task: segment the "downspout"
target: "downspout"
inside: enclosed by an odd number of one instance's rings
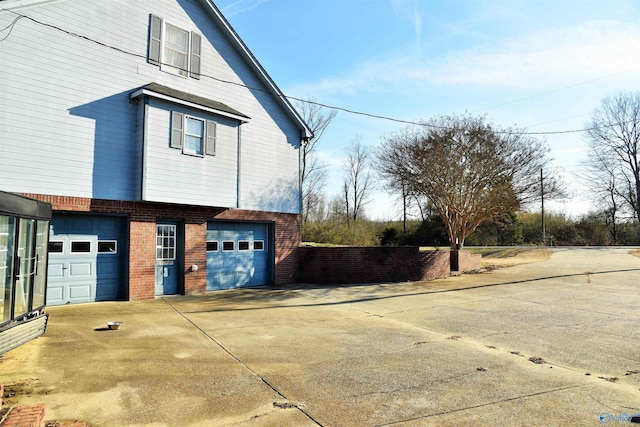
[[[146,172],[145,167],[146,169],[147,147],[147,134],[148,136],[147,128],[148,106],[149,101],[147,96],[143,96],[143,105],[140,107],[142,116],[141,121],[142,145],[140,173],[141,173],[140,180],[140,200],[146,200],[146,190],[145,192],[146,186]]]
[[[241,204],[240,202],[241,194],[241,126],[239,123],[238,127],[237,138],[237,181],[236,208],[240,208]]]
[[[299,196],[299,212],[302,218],[304,213],[303,211],[304,207],[303,202],[303,189],[302,174],[301,167],[302,163],[302,159],[304,148],[307,144],[309,140],[307,137],[302,137],[300,143],[299,155],[298,164],[298,184],[299,192],[298,190]]]

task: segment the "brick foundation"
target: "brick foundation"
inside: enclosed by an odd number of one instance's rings
[[[215,220],[253,221],[272,223],[274,233],[274,284],[281,285],[297,282],[298,276],[298,256],[297,252],[300,242],[300,215],[290,214],[199,206],[175,205],[160,203],[120,201],[34,194],[23,194],[25,196],[51,203],[54,213],[87,213],[105,215],[122,215],[127,218],[129,236],[128,247],[128,266],[129,274],[125,297],[130,300],[142,300],[155,298],[155,228],[157,220],[171,220],[184,224],[184,257],[181,261],[184,268],[183,282],[185,295],[206,293],[206,235],[207,221]],[[193,264],[197,266],[197,270],[192,269]]]

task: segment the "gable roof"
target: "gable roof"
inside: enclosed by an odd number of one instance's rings
[[[239,52],[246,60],[267,87],[269,92],[273,95],[289,115],[298,125],[301,131],[301,138],[306,140],[313,137],[313,133],[306,123],[260,64],[214,3],[213,0],[198,0],[210,16],[217,22],[227,38],[229,39]]]
[[[300,136],[302,140],[307,140],[313,137],[313,133],[309,127],[293,106],[260,64],[215,4],[213,0],[197,0],[201,5],[208,15],[217,25],[221,30],[224,35],[231,43],[245,60],[259,78],[265,84],[268,93],[272,95],[298,127],[300,130]],[[31,7],[47,3],[54,3],[63,0],[1,0],[3,7],[10,7],[17,10]]]

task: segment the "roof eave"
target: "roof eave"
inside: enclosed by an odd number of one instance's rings
[[[233,41],[241,53],[248,61],[269,89],[289,114],[297,123],[301,131],[301,140],[307,140],[313,137],[313,133],[300,115],[260,64],[218,8],[211,0],[198,0],[209,13],[221,26],[226,31],[226,35]]]

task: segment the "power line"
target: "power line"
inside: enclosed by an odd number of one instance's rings
[[[245,88],[249,90],[262,92],[270,95],[334,110],[356,115],[403,124],[428,127],[437,129],[452,130],[452,128],[445,126],[440,126],[419,121],[401,119],[327,104],[319,102],[287,95],[283,93],[275,93],[266,89],[255,87],[205,74],[198,74],[202,77],[205,77],[224,84],[229,84]],[[127,55],[147,60],[146,54],[140,54],[123,49],[100,41],[87,36],[70,31],[55,25],[40,21],[32,17],[8,9],[0,8],[1,11],[13,13],[18,17],[10,24],[1,30],[0,33],[10,27],[10,30],[4,38],[0,39],[0,43],[4,41],[9,37],[19,19],[27,19],[37,24],[62,32],[66,34]],[[542,131],[534,132],[524,131],[520,132],[512,131],[503,131],[495,130],[494,132],[500,134],[511,134],[535,136],[581,133],[614,126],[606,126],[558,131]],[[492,107],[486,108],[489,109],[532,98],[536,96],[533,96],[528,98],[512,101]],[[170,65],[175,68],[179,68],[172,64],[164,63],[160,63],[160,65]],[[551,93],[562,89],[559,89],[545,93]],[[568,87],[579,85],[583,83],[579,83]],[[188,73],[189,70],[180,69]]]

